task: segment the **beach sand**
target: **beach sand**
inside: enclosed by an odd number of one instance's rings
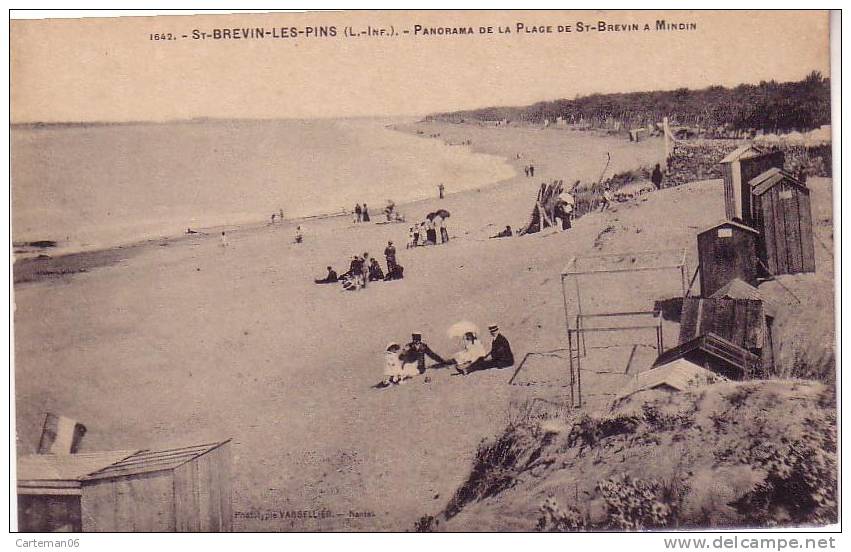
[[[593,138],[572,132],[424,124],[413,127],[451,141],[472,140],[472,150],[503,156],[517,168],[517,177],[489,187],[407,205],[402,210],[411,222],[439,206],[452,212],[448,227],[453,239],[446,245],[405,250],[408,224],[353,224],[348,217],[305,222],[305,243],[293,244],[294,223],[231,232],[229,247],[221,247],[215,235],[152,242],[81,274],[37,278],[15,286],[15,370],[17,453],[33,452],[45,410],[71,417],[88,426],[83,450],[169,447],[233,438],[233,502],[235,531],[410,530],[418,517],[438,510],[467,475],[478,442],[503,428],[511,404],[540,392],[558,395],[563,389],[507,386],[513,370],[493,370],[462,377],[445,370],[429,371],[430,383],[418,379],[388,390],[371,389],[382,377],[382,354],[389,341],[406,342],[412,331],[420,331],[434,350],[448,358],[461,345],[444,333],[451,323],[468,318],[483,327],[497,321],[512,344],[518,363],[527,352],[564,348],[564,313],[559,274],[572,255],[665,247],[688,247],[691,271],[695,265],[695,231],[724,217],[721,181],[695,183],[643,196],[606,212],[586,214],[569,232],[499,240],[486,239],[509,223],[516,229],[527,221],[536,190],[544,179],[597,180],[608,150],[612,153],[611,173],[657,162],[662,143],[652,140],[636,144],[615,138]],[[367,251],[380,259],[387,240],[395,241],[405,280],[376,283],[357,293],[312,284],[330,264],[343,273],[352,254]],[[830,180],[814,179],[814,222],[830,216]],[[327,518],[259,519],[245,516],[293,510],[330,511]],[[612,290],[610,300],[634,298],[642,289],[625,286]],[[532,159],[536,166],[536,179],[524,178],[522,167]]]

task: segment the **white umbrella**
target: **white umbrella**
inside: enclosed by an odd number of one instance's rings
[[[475,324],[469,321],[464,320],[455,323],[447,329],[447,334],[451,337],[455,338],[458,337],[463,337],[466,333],[471,332],[478,336],[479,330]]]

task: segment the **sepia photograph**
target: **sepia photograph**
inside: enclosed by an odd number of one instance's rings
[[[831,70],[831,43],[839,14],[826,11],[684,11],[343,10],[303,12],[10,16],[10,237],[11,531],[20,533],[315,532],[415,533],[669,532],[772,529],[837,531],[840,523],[837,318],[838,222],[838,75]]]

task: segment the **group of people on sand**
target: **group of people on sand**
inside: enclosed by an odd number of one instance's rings
[[[273,212],[270,218],[271,218],[271,224],[282,223],[284,222],[284,212],[282,208],[281,207],[277,213]]]
[[[362,207],[359,202],[354,209],[354,215],[353,222],[356,223],[366,222],[370,222],[370,217],[368,207],[365,202]]]
[[[411,248],[419,246],[436,245],[446,243],[450,240],[444,217],[436,216],[432,218],[427,217],[425,220],[409,228],[409,240],[406,248]]]
[[[463,348],[449,359],[445,359],[431,349],[423,340],[420,332],[413,333],[410,342],[403,347],[395,342],[388,344],[384,357],[384,379],[375,387],[382,388],[403,383],[412,378],[425,374],[427,368],[433,369],[454,367],[456,374],[465,375],[478,371],[494,368],[502,369],[514,365],[514,356],[507,338],[501,334],[498,325],[492,324],[487,327],[492,339],[490,351],[486,351],[476,332],[471,330],[463,335]],[[435,363],[429,368],[426,364],[426,356]]]
[[[330,266],[326,267],[328,272],[324,278],[313,280],[317,284],[339,283],[345,291],[356,291],[367,287],[369,282],[403,279],[404,268],[398,264],[396,257],[396,248],[392,241],[388,241],[384,254],[388,270],[385,272],[376,258],[371,257],[367,251],[360,255],[354,255],[351,260],[348,271],[340,275]]]
[[[535,173],[535,169],[534,164],[530,163],[529,165],[524,166],[524,172],[527,178],[528,177],[533,178]]]

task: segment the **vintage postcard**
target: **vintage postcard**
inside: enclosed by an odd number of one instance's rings
[[[827,527],[838,523],[833,134],[829,12],[815,11],[342,11],[23,19],[10,20],[14,400],[16,527],[20,532],[405,532],[566,532]]]

